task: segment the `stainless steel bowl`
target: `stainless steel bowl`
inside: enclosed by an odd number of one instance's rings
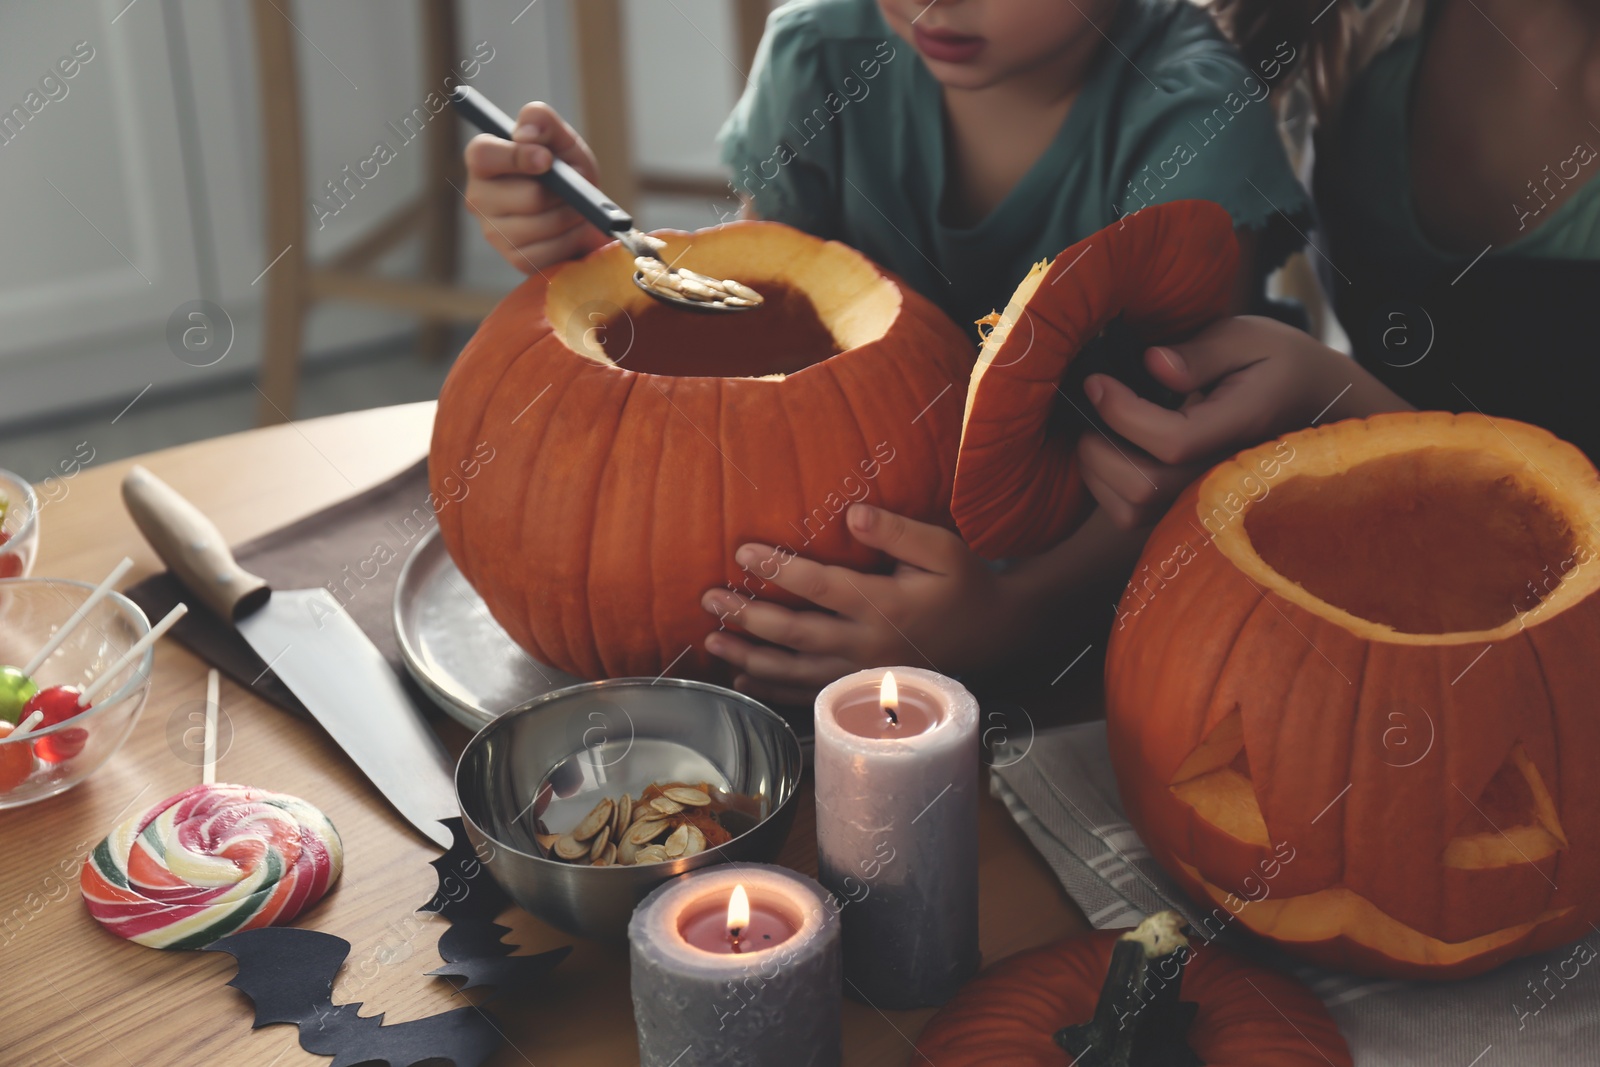
[[[623,941],[634,906],[659,883],[698,867],[730,862],[772,862],[790,830],[802,767],[801,745],[789,724],[772,710],[742,694],[708,684],[674,679],[629,678],[587,683],[545,694],[508,712],[484,727],[467,745],[456,768],[456,787],[467,832],[497,883],[526,911],[573,934],[604,940]],[[723,845],[674,861],[636,866],[578,867],[544,858],[534,836],[540,817],[553,832],[567,831],[603,797],[638,796],[651,782],[708,782],[727,791],[760,798],[761,819]]]

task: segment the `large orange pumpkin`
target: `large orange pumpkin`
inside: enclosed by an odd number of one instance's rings
[[[1052,1037],[1062,1027],[1087,1021],[1094,1015],[1120,931],[1098,931],[1009,957],[979,976],[931,1019],[917,1040],[914,1064],[938,1067],[1071,1067],[1072,1059]],[[1244,961],[1220,948],[1202,945],[1183,968],[1182,999],[1199,1005],[1188,1035],[1188,1044],[1208,1067],[1348,1067],[1352,1062],[1345,1042],[1322,1003],[1302,984],[1286,975]]]
[[[1091,503],[1076,465],[1075,448],[1089,417],[1089,403],[1075,387],[1060,384],[1076,359],[1117,318],[1142,341],[1172,340],[1227,313],[1234,288],[1238,249],[1229,212],[1209,201],[1178,201],[1146,208],[1068,248],[1047,265],[1040,262],[1022,282],[986,337],[969,382],[951,510],[964,538],[976,552],[990,558],[1030,555],[1053,546],[1083,519]]]
[[[1436,979],[1469,975],[1589,933],[1600,912],[1600,556],[1600,478],[1579,450],[1532,426],[1475,415],[1404,412],[1306,430],[1237,455],[1192,486],[1152,534],[1114,623],[1106,670],[1110,749],[1128,816],[1160,863],[1223,923],[1233,921],[1310,960],[1371,974]]]
[[[439,524],[451,556],[506,631],[538,660],[586,678],[660,673],[718,678],[722,667],[703,651],[702,640],[718,623],[700,607],[704,590],[725,584],[745,593],[780,599],[771,564],[746,573],[732,559],[740,543],[756,540],[822,561],[873,570],[885,562],[848,535],[842,513],[852,500],[866,500],[914,518],[947,524],[960,420],[959,403],[976,348],[935,306],[849,248],[772,223],[738,223],[694,234],[666,233],[664,258],[696,271],[749,283],[767,298],[762,309],[725,315],[697,314],[658,305],[631,284],[632,260],[618,244],[528,279],[491,314],[458,359],[441,393],[430,456],[430,481],[442,505]]]

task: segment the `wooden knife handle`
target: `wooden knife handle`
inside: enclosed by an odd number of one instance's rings
[[[217,527],[187,499],[142,466],[135,465],[122,481],[122,494],[126,507],[147,541],[183,584],[214,612],[231,623],[259,608],[271,595],[267,582],[240,567]]]

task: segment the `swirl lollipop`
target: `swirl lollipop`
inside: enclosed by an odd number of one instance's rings
[[[342,871],[342,844],[335,828],[320,810],[297,797],[241,785],[206,782],[160,802],[116,826],[85,860],[79,882],[89,914],[113,933],[144,946],[165,949],[196,949],[237,931],[290,922],[324,895]]]

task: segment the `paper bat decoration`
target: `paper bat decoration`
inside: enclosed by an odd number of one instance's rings
[[[412,1021],[384,1025],[382,1013],[362,1018],[359,1003],[332,1004],[333,980],[350,953],[350,942],[331,934],[292,927],[267,927],[229,935],[209,945],[206,950],[228,953],[238,961],[238,972],[228,984],[244,992],[254,1004],[254,1028],[286,1022],[298,1026],[300,1046],[313,1054],[333,1057],[332,1067],[384,1064],[388,1067],[411,1067],[422,1062],[445,1060],[457,1067],[479,1067],[503,1042],[497,1027],[480,1008],[469,1006]]]
[[[438,952],[447,965],[428,972],[431,976],[462,978],[461,990],[490,985],[508,990],[542,977],[561,962],[571,950],[570,945],[533,956],[513,956],[516,947],[500,940],[511,930],[494,920],[512,901],[488,873],[467,835],[460,817],[441,820],[452,833],[453,847],[431,863],[438,875],[438,890],[418,911],[437,913],[452,924],[438,940]]]

